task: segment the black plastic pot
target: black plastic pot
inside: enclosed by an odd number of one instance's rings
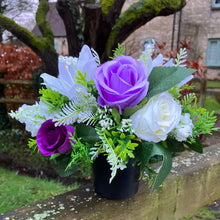
[[[106,157],[101,154],[96,159],[93,164],[93,180],[95,192],[99,195],[105,198],[113,200],[127,199],[135,195],[138,190],[140,173],[140,167],[138,166],[133,166],[134,159],[130,159],[127,165],[127,166],[128,167],[123,170],[117,170],[117,174],[110,184],[109,181],[111,176],[111,172],[109,163],[106,161]]]

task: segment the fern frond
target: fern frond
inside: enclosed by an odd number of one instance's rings
[[[119,56],[124,55],[125,51],[125,46],[124,45],[120,45],[118,42],[118,47],[114,50],[113,51],[113,55],[115,56],[109,58],[113,59]]]
[[[91,161],[92,160],[93,160],[98,157],[98,156],[100,152],[101,147],[97,148],[98,147],[94,147],[90,148]]]
[[[56,126],[63,125],[67,125],[75,123],[81,111],[81,107],[77,105],[74,101],[70,101],[69,103],[65,104],[66,105],[62,108],[60,113],[55,116],[55,120],[57,121]]]
[[[90,111],[86,111],[84,112],[80,112],[79,117],[77,121],[79,123],[85,123],[87,125],[94,126],[99,120],[99,119],[96,115],[96,114]]]
[[[104,130],[103,132],[100,128],[96,128],[97,133],[102,141],[104,150],[108,154],[107,159],[108,163],[110,164],[111,168],[110,168],[112,172],[111,173],[111,177],[109,181],[110,184],[111,182],[115,176],[119,167],[120,160],[119,162],[118,157],[114,151],[112,144],[111,144],[106,136]]]
[[[186,95],[185,95],[181,101],[181,103],[183,107],[184,108],[191,104],[195,99],[196,101],[196,97],[195,93],[190,93]]]
[[[176,62],[175,66],[179,66],[186,67],[187,57],[187,52],[186,48],[181,49],[183,48],[181,48],[179,53],[177,54],[177,58],[175,60],[175,64]]]

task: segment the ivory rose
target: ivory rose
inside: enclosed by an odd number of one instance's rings
[[[156,143],[162,141],[166,140],[169,133],[178,125],[181,115],[181,107],[168,92],[164,92],[151,98],[145,106],[141,109],[135,112],[130,118],[132,121],[132,128],[137,137],[141,138],[143,140]]]

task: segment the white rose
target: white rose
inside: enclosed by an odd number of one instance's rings
[[[192,120],[190,118],[190,114],[188,113],[184,114],[186,115],[181,115],[181,117],[178,125],[174,129],[171,133],[171,135],[173,135],[176,139],[177,140],[181,142],[187,140],[188,137],[191,136],[192,136],[192,130],[194,126]]]
[[[178,124],[180,119],[181,113],[181,107],[168,92],[164,92],[151,98],[148,102],[144,107],[133,114],[130,118],[132,121],[132,128],[137,137],[141,138],[143,140],[157,143],[158,142],[166,140],[168,133],[172,131]]]

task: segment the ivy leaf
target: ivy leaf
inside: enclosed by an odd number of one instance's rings
[[[154,67],[150,74],[148,79],[149,83],[149,88],[148,92],[147,97],[150,98],[165,91],[167,91],[171,88],[177,85],[181,82],[187,77],[191,75],[192,73],[196,71],[197,70],[182,67],[178,66],[179,67]]]
[[[147,166],[149,168],[150,163],[150,159],[155,156],[158,155],[163,157],[163,162],[158,174],[159,175],[157,175],[152,187],[152,192],[156,189],[163,183],[165,179],[168,175],[169,174],[172,167],[172,157],[171,153],[168,149],[164,148],[162,144],[161,143],[145,142],[141,142],[140,146],[137,151],[137,158],[140,159],[141,164],[142,168],[142,172]]]

